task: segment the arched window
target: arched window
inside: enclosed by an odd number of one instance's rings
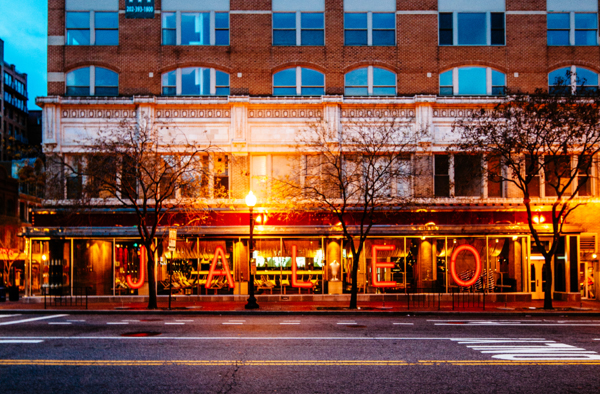
[[[506,77],[504,73],[492,69],[488,67],[459,67],[447,71],[440,74],[440,96],[461,95],[504,95],[506,91]]]
[[[169,95],[221,96],[226,96],[230,94],[229,82],[229,74],[212,68],[192,67],[180,68],[162,74],[162,95]]]
[[[572,66],[555,70],[550,73],[548,78],[549,86],[549,92],[552,94],[565,94],[574,93],[579,95],[592,94],[598,92],[599,78],[597,72],[581,67]]]
[[[360,68],[347,73],[345,76],[345,95],[350,96],[364,96],[368,95],[383,96],[392,96],[396,94],[396,74],[390,71],[372,66]]]
[[[74,70],[66,74],[66,96],[118,96],[118,73],[101,67],[91,66]]]
[[[273,96],[319,96],[324,95],[324,86],[325,76],[320,72],[311,69],[300,67],[296,67],[283,70],[273,75]]]

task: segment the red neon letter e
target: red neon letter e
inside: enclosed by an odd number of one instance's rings
[[[392,268],[396,265],[392,262],[377,262],[377,255],[378,251],[391,251],[395,249],[395,245],[372,245],[372,285],[375,287],[396,287],[396,281],[378,281],[377,276],[377,268]]]

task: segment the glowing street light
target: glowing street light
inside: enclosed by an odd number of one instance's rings
[[[252,261],[254,252],[253,245],[253,230],[254,226],[253,211],[253,207],[256,205],[257,199],[251,190],[246,197],[246,203],[249,208],[250,220],[249,224],[250,226],[250,235],[248,249],[249,247],[249,282],[248,284],[249,296],[247,304],[245,305],[245,309],[257,309],[260,307],[257,303],[256,298],[254,294],[254,275],[252,271]]]

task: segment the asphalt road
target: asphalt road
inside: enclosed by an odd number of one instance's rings
[[[487,318],[424,316],[371,317],[367,316],[274,316],[106,315],[57,315],[0,315],[0,392],[71,393],[111,392],[302,393],[568,393],[600,393],[600,318],[543,317]]]

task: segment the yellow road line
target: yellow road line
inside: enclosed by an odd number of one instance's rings
[[[464,366],[554,366],[577,365],[600,365],[600,361],[556,361],[517,361],[495,360],[422,360],[412,363],[400,360],[248,360],[244,361],[240,360],[0,360],[0,366],[437,366],[441,365]]]

